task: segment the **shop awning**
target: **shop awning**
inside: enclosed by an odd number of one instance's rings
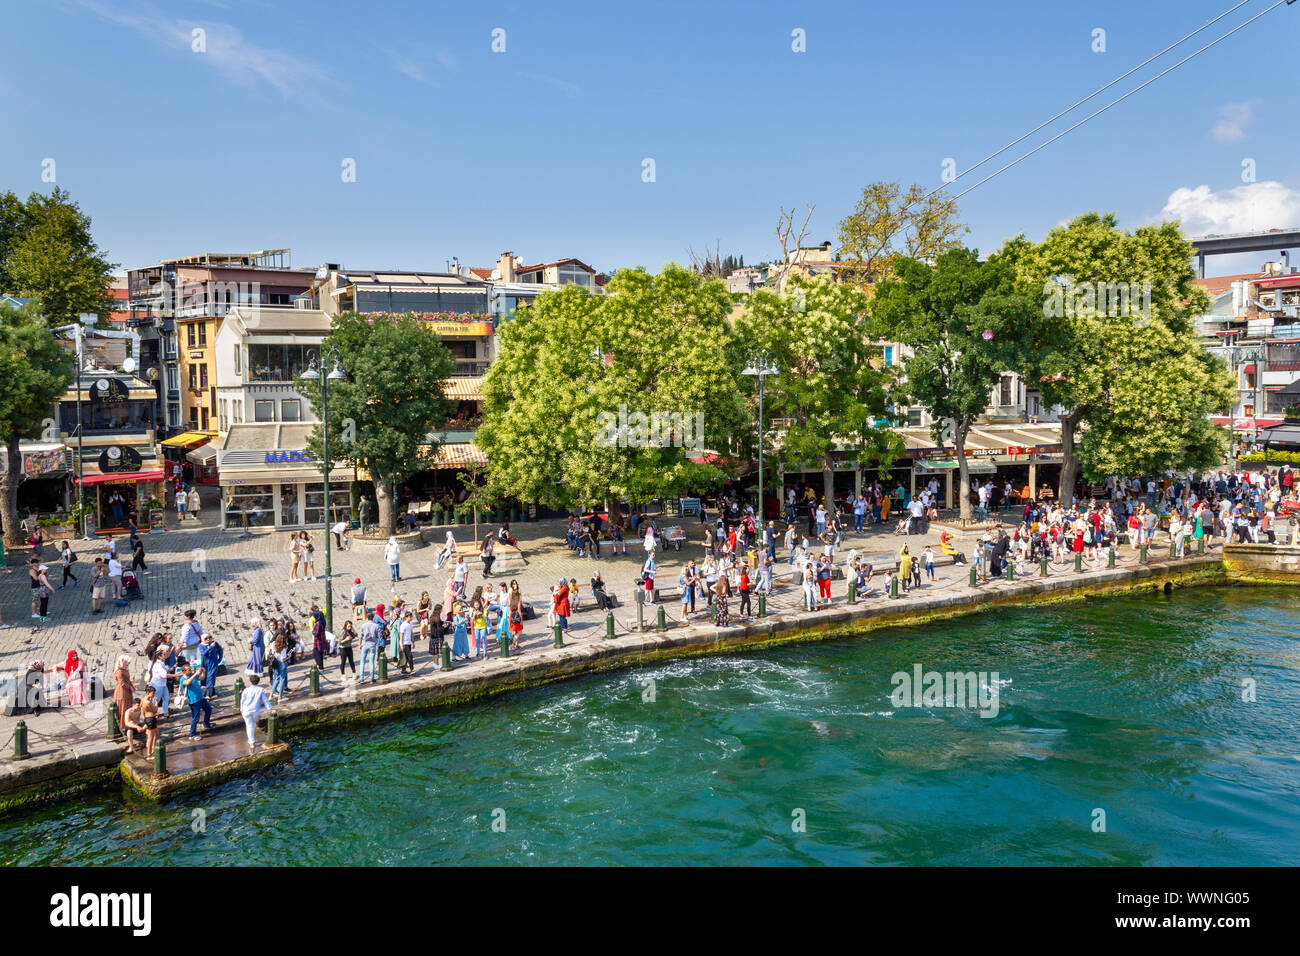
[[[447,399],[455,401],[480,401],[482,397],[481,392],[482,376],[455,376],[444,380],[443,385],[444,394]]]
[[[216,432],[186,432],[162,441],[161,445],[168,447],[188,449],[193,448],[208,442],[216,436]]]
[[[217,449],[210,443],[191,450],[187,452],[186,456],[187,460],[202,466],[207,466],[214,465],[217,457]]]
[[[160,481],[164,479],[163,471],[150,471],[148,472],[126,473],[115,473],[87,475],[81,480],[83,485],[92,485],[104,483],[114,483],[129,482],[133,483],[155,481]]]
[[[474,465],[486,465],[489,461],[475,443],[444,443],[437,446],[431,455],[429,467],[433,469],[453,468]]]

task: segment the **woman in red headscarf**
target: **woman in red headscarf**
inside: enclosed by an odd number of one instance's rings
[[[69,705],[76,706],[84,705],[86,701],[84,680],[85,674],[84,664],[78,656],[76,650],[72,649],[68,653],[65,663],[59,667],[65,672],[65,685]]]

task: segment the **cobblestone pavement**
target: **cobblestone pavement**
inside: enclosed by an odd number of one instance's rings
[[[325,599],[323,533],[314,534],[317,580],[289,581],[288,532],[221,532],[214,501],[205,501],[201,519],[176,528],[174,515],[167,516],[170,530],[144,536],[149,574],[141,575],[143,597],[120,609],[107,599],[102,615],[90,614],[89,568],[96,553],[89,541],[75,542],[81,586],[56,591],[50,602],[50,621],[44,625],[30,617],[30,591],[25,567],[30,552],[13,552],[7,573],[0,574],[0,608],[10,629],[0,630],[0,672],[25,670],[29,661],[42,658],[49,668],[62,661],[73,646],[88,663],[88,673],[110,679],[117,653],[131,654],[133,679],[140,686],[144,669],[143,646],[154,631],[169,631],[179,640],[185,609],[196,609],[200,624],[224,646],[227,673],[218,679],[219,713],[229,709],[230,690],[248,658],[249,618],[291,615],[305,634],[311,602]],[[500,584],[516,577],[539,617],[526,623],[521,643],[526,654],[546,653],[553,640],[546,622],[550,586],[561,576],[578,579],[585,599],[592,570],[598,567],[619,602],[615,617],[619,634],[637,626],[634,586],[645,556],[638,540],[629,542],[626,553],[604,553],[598,561],[580,558],[564,544],[562,520],[515,524],[527,567],[518,558],[500,559],[492,580]],[[356,576],[369,587],[369,606],[400,596],[413,606],[425,589],[438,604],[451,567],[433,570],[446,527],[423,530],[428,546],[403,550],[400,583],[391,584],[380,541],[354,542],[352,550],[332,555],[336,625],[351,615],[350,590]],[[655,516],[661,529],[679,522],[692,539],[678,551],[670,549],[657,555],[660,584],[675,588],[678,572],[687,559],[703,560],[699,519]],[[33,733],[32,751],[42,749],[40,741],[103,732],[75,714],[48,710],[39,717],[25,717]],[[891,532],[892,523],[845,537],[843,552],[855,548],[867,554],[895,553],[905,539]],[[789,582],[787,553],[779,547],[777,588],[767,604],[768,613],[796,612],[802,607],[802,590]],[[578,642],[603,636],[605,616],[588,605],[573,614],[568,640]],[[968,566],[940,566],[923,591],[968,587]],[[471,589],[484,582],[470,525],[454,528],[460,550],[469,559]],[[321,689],[327,694],[342,689],[336,658],[328,658]],[[299,662],[291,670],[290,691],[305,694],[309,665]],[[938,548],[938,528],[908,539],[915,554],[928,542]],[[706,602],[700,601],[689,626],[713,626]],[[663,602],[670,625],[680,623],[681,603],[674,597]],[[425,673],[435,662],[417,641],[416,673]],[[54,585],[60,578],[53,548],[44,551]],[[969,555],[975,532],[956,535],[957,546]],[[0,718],[0,740],[8,740],[16,718]],[[833,582],[834,604],[846,601],[846,581]],[[1132,564],[1137,557],[1124,547],[1119,563]],[[645,625],[653,628],[655,608],[646,608]],[[733,623],[737,622],[738,598],[730,604]],[[878,587],[863,600],[884,599]],[[1061,564],[1057,573],[1072,573],[1072,565]],[[496,528],[480,524],[480,536]],[[400,680],[394,665],[389,680]],[[0,758],[11,754],[5,743]]]

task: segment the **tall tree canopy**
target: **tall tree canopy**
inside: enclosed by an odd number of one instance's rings
[[[75,359],[57,341],[51,327],[35,308],[30,305],[25,309],[0,306],[0,417],[0,430],[5,442],[6,468],[0,480],[0,513],[6,546],[15,547],[22,544],[16,501],[18,485],[22,482],[21,439],[42,437],[42,429],[57,401],[75,376]]]
[[[728,455],[754,427],[737,382],[742,361],[728,317],[732,305],[724,283],[671,263],[655,276],[640,268],[619,270],[601,297],[572,286],[546,293],[498,330],[498,355],[484,381],[484,421],[477,440],[491,462],[488,480],[492,494],[564,508],[625,497],[634,502],[694,490],[721,479],[725,471],[697,460],[706,449]]]
[[[107,314],[112,308],[110,289],[112,271],[117,265],[108,261],[91,236],[91,220],[69,196],[67,192],[56,187],[48,196],[33,192],[24,203],[11,192],[0,196],[0,291],[39,300],[42,312],[51,324],[58,325],[75,320],[79,313]]]
[[[1201,347],[1194,319],[1208,309],[1208,297],[1194,282],[1191,245],[1175,221],[1121,231],[1116,216],[1091,212],[1051,231],[1043,242],[1034,244],[1022,236],[1007,241],[1000,254],[1015,266],[1020,289],[1043,302],[1041,322],[1058,326],[1057,345],[1025,372],[1038,381],[1048,406],[1061,406],[1063,458],[1059,500],[1070,502],[1080,470],[1092,481],[1111,475],[1155,474],[1211,467],[1221,462],[1228,436],[1210,423],[1210,415],[1231,409],[1234,383],[1225,365]]]
[[[961,238],[970,230],[959,221],[956,202],[946,195],[914,184],[904,193],[900,184],[880,181],[866,185],[853,211],[839,223],[839,257],[845,264],[846,277],[865,284],[888,278],[894,274],[896,263],[903,258],[930,260],[948,250],[961,245]]]
[[[1038,300],[1015,290],[1015,272],[1010,263],[996,259],[981,263],[974,249],[954,249],[940,255],[934,267],[905,257],[896,263],[898,278],[878,284],[872,302],[872,329],[879,337],[899,341],[905,348],[903,396],[927,408],[934,419],[933,429],[936,446],[954,446],[960,474],[960,518],[970,519],[969,469],[965,456],[965,442],[972,426],[990,403],[991,394],[1002,374],[1037,361],[1043,350]]]
[[[792,278],[783,295],[761,288],[752,295],[740,324],[745,348],[765,353],[780,372],[766,382],[765,417],[787,420],[780,432],[777,459],[787,466],[815,465],[823,471],[824,493],[828,501],[833,497],[833,468],[835,452],[862,463],[876,457],[887,467],[901,450],[901,441],[886,427],[887,389],[893,378],[880,360],[880,350],[864,335],[868,296],[858,287],[821,276],[810,279]]]
[[[429,433],[443,428],[451,404],[444,398],[443,383],[455,370],[455,360],[438,336],[409,315],[363,315],[353,312],[335,316],[330,334],[322,344],[321,376],[331,371],[330,352],[337,349],[348,380],[329,382],[328,419],[322,413],[322,382],[300,382],[301,391],[309,398],[317,418],[328,428],[331,461],[350,461],[367,470],[375,485],[380,529],[387,534],[395,533],[394,490],[404,478],[427,467],[426,449],[430,446]],[[319,423],[313,430],[308,449],[318,461],[322,454],[322,427]]]

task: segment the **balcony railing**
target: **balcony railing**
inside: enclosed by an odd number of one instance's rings
[[[460,377],[480,376],[486,374],[490,362],[482,359],[472,359],[456,358],[456,368],[452,375]]]

